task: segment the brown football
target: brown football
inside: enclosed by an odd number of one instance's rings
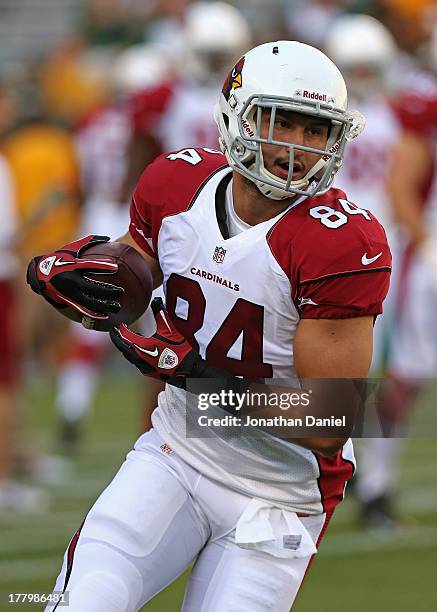
[[[87,277],[123,287],[124,291],[120,299],[121,307],[120,311],[114,314],[109,314],[109,318],[104,320],[93,319],[82,315],[75,310],[71,308],[61,310],[62,314],[75,321],[80,322],[87,328],[99,331],[108,331],[113,327],[123,323],[130,324],[139,319],[149,305],[153,288],[152,275],[146,262],[139,252],[128,245],[115,242],[108,242],[91,247],[84,252],[82,258],[92,258],[113,261],[119,265],[116,274],[98,274],[86,273]]]

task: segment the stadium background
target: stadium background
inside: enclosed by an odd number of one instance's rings
[[[0,511],[0,610],[14,610],[6,604],[5,593],[49,592],[59,569],[63,550],[97,495],[110,480],[143,425],[140,407],[144,400],[144,381],[114,353],[106,364],[92,412],[87,417],[79,452],[65,460],[52,459],[60,452],[54,388],[57,365],[63,354],[62,329],[55,335],[50,323],[22,356],[20,386],[20,407],[16,470],[20,481],[41,491],[40,504],[31,511]],[[437,605],[434,571],[437,557],[437,463],[436,428],[432,413],[435,408],[437,388],[431,387],[415,409],[413,420],[418,423],[430,417],[429,436],[408,437],[402,457],[397,497],[400,522],[393,530],[364,530],[359,523],[356,502],[351,494],[340,507],[295,607],[297,612],[347,610],[383,612],[392,607],[398,611],[428,612]],[[156,19],[171,14],[182,2],[127,0],[0,0],[0,84],[15,100],[13,123],[29,115],[37,108],[72,132],[80,115],[107,100],[108,88],[103,74],[96,69],[110,52],[148,39]],[[321,45],[323,30],[331,15],[343,12],[365,12],[379,17],[390,27],[404,55],[413,63],[427,34],[425,24],[431,14],[427,1],[380,0],[375,2],[346,0],[241,0],[235,3],[249,19],[258,42],[280,37],[299,39]],[[24,217],[18,216],[18,231],[23,230],[16,247],[21,263],[16,281],[20,284],[26,259],[45,241],[44,229],[32,235],[29,247]],[[164,612],[179,609],[184,583],[183,577],[143,609]],[[81,212],[74,201],[70,203],[71,216],[65,221],[74,236]],[[30,316],[23,299],[15,323],[19,333]],[[31,610],[36,607],[19,604],[14,609]],[[6,125],[4,139],[12,126]]]

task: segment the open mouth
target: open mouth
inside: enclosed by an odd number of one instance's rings
[[[289,166],[289,160],[282,160],[284,161],[277,160],[275,163],[275,167],[277,175],[284,180],[288,180]],[[305,173],[305,167],[303,163],[297,160],[295,160],[293,164],[293,168],[292,179],[296,180],[303,177]]]

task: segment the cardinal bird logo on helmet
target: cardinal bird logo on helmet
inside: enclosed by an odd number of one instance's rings
[[[244,55],[237,63],[228,75],[226,79],[223,87],[222,92],[226,100],[229,100],[230,95],[233,90],[242,87],[242,71],[245,61]]]

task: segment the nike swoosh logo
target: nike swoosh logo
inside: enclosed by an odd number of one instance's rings
[[[150,351],[139,346],[135,344],[134,343],[135,348],[136,348],[142,352],[152,357],[157,357],[159,353],[159,351],[157,347],[156,347],[151,351]]]
[[[371,258],[369,258],[367,257],[367,253],[364,254],[361,259],[361,263],[366,266],[369,265],[377,260],[382,254],[382,252]]]
[[[68,265],[73,263],[74,262],[68,261],[63,261],[61,260],[63,259],[59,258],[55,261],[54,265],[58,267],[59,266]]]
[[[298,305],[300,307],[302,307],[306,305],[313,305],[317,306],[318,304],[314,302],[311,298],[300,298],[299,297],[300,301]]]

